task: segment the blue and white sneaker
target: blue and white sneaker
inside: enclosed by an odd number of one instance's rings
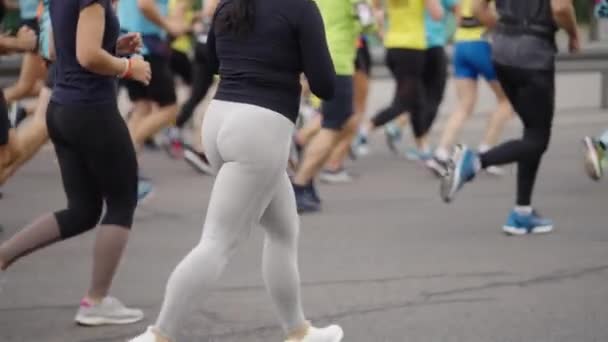
[[[358,134],[358,136],[356,137],[351,145],[355,155],[358,157],[359,156],[364,156],[369,155],[370,151],[369,145],[368,142],[368,137],[362,134]]]
[[[447,171],[441,181],[440,192],[442,199],[447,203],[451,202],[455,196],[456,192],[460,190],[464,184],[473,180],[479,169],[479,161],[478,156],[474,151],[463,145],[459,145],[455,149],[454,155],[452,159],[452,163],[449,163]]]
[[[385,124],[384,131],[387,145],[392,153],[399,154],[399,148],[398,146],[401,141],[402,137],[402,133],[400,127],[392,123]]]
[[[138,198],[138,203],[142,204],[141,203],[150,198],[153,192],[154,188],[151,182],[148,180],[140,177],[138,180],[138,190],[137,188],[138,194],[137,192]]]
[[[428,152],[422,151],[414,147],[409,147],[406,151],[404,155],[407,160],[414,161],[421,161],[425,162],[433,158],[433,156],[432,152]]]
[[[553,223],[550,219],[543,218],[535,211],[529,214],[519,214],[513,209],[507,219],[506,223],[503,227],[503,232],[509,235],[545,234],[553,231]]]

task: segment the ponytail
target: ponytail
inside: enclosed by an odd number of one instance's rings
[[[219,31],[229,32],[237,35],[238,36],[243,36],[253,31],[255,20],[255,0],[231,0],[226,3],[222,13],[219,13],[217,22]]]

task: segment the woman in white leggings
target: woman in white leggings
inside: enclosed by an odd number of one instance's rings
[[[340,342],[343,336],[342,329],[336,325],[321,329],[312,327],[305,318],[301,304],[299,271],[297,262],[298,220],[293,190],[286,172],[290,144],[299,105],[300,89],[299,76],[302,71],[307,76],[312,91],[321,98],[328,99],[333,95],[335,74],[325,38],[322,18],[314,2],[307,0],[233,0],[221,1],[213,19],[208,43],[213,69],[220,65],[219,72],[221,80],[214,100],[210,104],[203,123],[203,144],[209,160],[217,174],[206,217],[201,241],[181,262],[172,273],[167,285],[164,302],[156,324],[131,342],[176,342],[179,335],[180,324],[191,312],[193,302],[207,293],[214,286],[240,241],[247,237],[255,225],[260,224],[266,231],[263,258],[263,272],[265,283],[288,341],[301,342]]]

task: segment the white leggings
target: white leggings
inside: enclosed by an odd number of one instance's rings
[[[192,304],[208,293],[217,281],[240,241],[248,236],[253,226],[260,223],[266,231],[263,255],[263,274],[266,286],[286,333],[305,325],[305,318],[301,307],[300,282],[297,261],[297,250],[299,223],[292,186],[286,172],[289,149],[294,126],[292,122],[280,114],[264,108],[252,105],[214,100],[210,105],[205,116],[202,129],[205,151],[211,164],[217,172],[207,212],[201,241],[177,266],[168,280],[164,302],[156,326],[160,333],[173,340],[178,336],[179,325],[192,311]]]

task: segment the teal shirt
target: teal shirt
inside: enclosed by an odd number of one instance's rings
[[[445,14],[442,20],[437,21],[433,20],[430,14],[426,10],[425,17],[425,27],[426,31],[427,45],[429,48],[434,47],[443,46],[447,43],[449,32],[448,30],[450,22],[454,20],[452,10],[458,2],[458,0],[441,0],[441,3],[444,9]]]
[[[20,17],[25,20],[34,19],[37,17],[37,11],[39,3],[39,1],[37,0],[19,0]]]
[[[118,14],[121,27],[124,31],[133,32],[138,32],[144,35],[156,35],[165,38],[165,33],[162,28],[153,23],[146,18],[138,7],[137,0],[120,0],[118,3]],[[156,4],[162,16],[167,16],[169,8],[168,5],[168,0],[156,0]]]

